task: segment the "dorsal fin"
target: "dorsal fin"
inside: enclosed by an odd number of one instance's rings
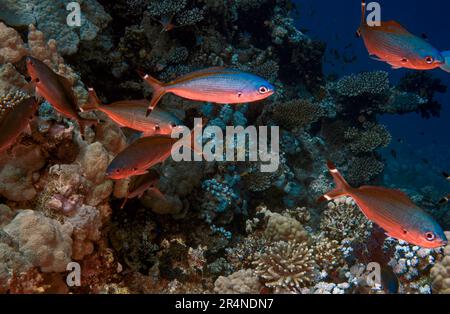
[[[406,35],[411,34],[408,30],[404,28],[401,24],[393,20],[389,21],[381,22],[381,26],[376,26],[368,27],[368,29],[375,31],[380,31],[393,34],[401,34]]]
[[[407,194],[400,190],[376,186],[363,186],[358,189],[372,196],[374,196],[381,195],[386,198],[387,197],[391,198],[391,199],[409,206],[412,206],[417,207],[417,205],[412,202],[412,201]]]
[[[238,71],[236,70],[231,69],[227,69],[223,67],[213,67],[196,71],[195,71],[180,77],[164,85],[167,86],[173,85],[177,84],[192,80],[193,79],[198,78],[205,77],[218,74],[229,74],[238,73]]]

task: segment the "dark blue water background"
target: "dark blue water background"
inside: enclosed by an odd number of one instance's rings
[[[394,139],[390,147],[384,150],[384,155],[388,162],[388,183],[400,186],[413,185],[416,190],[426,185],[440,191],[450,191],[450,185],[439,175],[442,170],[450,171],[450,138],[449,134],[450,112],[450,92],[437,98],[443,106],[440,118],[423,119],[419,114],[397,115],[380,117],[380,121],[387,125]],[[325,0],[293,0],[296,4],[299,14],[295,16],[297,26],[301,29],[306,29],[306,33],[311,37],[326,42],[327,46],[327,54],[325,60],[324,69],[326,74],[336,74],[340,76],[363,71],[382,70],[388,71],[391,76],[391,82],[395,84],[408,70],[392,70],[389,65],[370,59],[362,40],[355,35],[360,22],[361,10],[360,0],[341,0],[337,1]],[[440,50],[450,50],[450,44],[448,12],[450,12],[450,0],[435,0],[431,1],[417,0],[381,0],[377,2],[382,6],[382,20],[396,20],[413,33],[417,35],[426,34],[430,43]],[[450,74],[438,69],[431,73],[442,80],[444,84],[450,87]],[[345,56],[347,58],[357,57],[352,63],[345,63],[341,58]],[[393,159],[389,153],[394,148],[398,153],[397,159]],[[333,53],[334,48],[341,56],[338,60]],[[397,177],[393,176],[391,172],[396,167],[404,170],[396,169]],[[403,144],[397,143],[399,138],[404,140]],[[402,171],[409,173],[401,176]]]

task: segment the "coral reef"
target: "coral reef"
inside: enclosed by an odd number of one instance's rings
[[[103,102],[149,98],[152,91],[135,72],[142,71],[166,83],[194,70],[214,66],[232,68],[262,76],[276,87],[276,93],[262,102],[232,106],[202,103],[168,95],[157,105],[190,127],[194,117],[206,117],[208,124],[226,132],[228,126],[279,126],[279,168],[273,172],[260,172],[264,160],[250,161],[174,162],[171,158],[153,168],[159,179],[149,190],[125,203],[131,179],[111,180],[106,177],[106,169],[115,156],[141,135],[117,125],[100,112],[80,112],[81,117],[99,120],[97,125],[87,127],[84,138],[74,122],[58,113],[49,102],[39,100],[39,108],[26,130],[0,156],[0,293],[385,293],[382,283],[372,287],[365,277],[369,272],[361,269],[371,260],[394,272],[403,293],[448,293],[448,250],[428,250],[389,240],[367,219],[350,197],[343,197],[321,205],[315,201],[334,186],[325,165],[327,160],[336,161],[350,185],[376,184],[387,185],[386,160],[380,152],[393,142],[388,128],[379,122],[379,115],[419,112],[426,117],[439,115],[440,106],[435,95],[446,90],[441,82],[427,74],[408,74],[395,87],[385,71],[367,72],[336,78],[325,76],[322,70],[325,43],[314,40],[296,26],[291,0],[250,0],[228,1],[206,0],[159,0],[78,1],[81,7],[81,27],[69,27],[66,22],[68,12],[63,4],[56,6],[49,0],[0,0],[0,111],[0,117],[18,102],[33,95],[23,57],[30,55],[42,61],[58,74],[68,79],[80,109],[87,101],[87,86],[94,87]],[[69,261],[80,264],[82,284],[79,288],[65,285],[66,268]],[[414,195],[421,205],[429,203],[430,185]],[[233,142],[231,146],[248,157],[250,148]],[[416,176],[416,172],[398,166],[397,171],[407,178]],[[220,143],[212,134],[204,134],[204,142]],[[443,221],[443,210],[431,213]]]
[[[68,25],[66,21],[68,13],[66,9],[65,5],[57,6],[51,1],[22,0],[16,1],[2,0],[2,9],[0,15],[0,19],[6,22],[7,25],[18,27],[27,27],[31,24],[35,24],[47,37],[56,40],[59,44],[59,51],[63,54],[73,54],[77,52],[78,46],[80,41],[91,41],[95,39],[99,31],[106,27],[111,18],[104,10],[102,6],[95,0],[85,0],[79,2],[82,14],[79,32]]]

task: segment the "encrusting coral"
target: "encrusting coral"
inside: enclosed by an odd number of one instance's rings
[[[258,294],[262,286],[258,279],[253,270],[248,269],[246,270],[240,270],[226,277],[221,276],[215,281],[215,285],[214,290],[216,293],[229,294]]]
[[[38,212],[29,210],[22,211],[7,225],[3,229],[7,234],[18,241],[18,249],[33,266],[39,267],[44,272],[61,272],[65,271],[68,263],[71,262],[72,252],[72,241],[71,236],[74,228],[69,224],[62,224],[55,220],[46,217]]]

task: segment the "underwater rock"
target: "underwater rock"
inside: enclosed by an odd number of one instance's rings
[[[0,22],[0,64],[13,63],[17,62],[21,59],[27,54],[27,50],[20,36],[13,28],[9,28],[2,22]]]
[[[9,223],[10,221],[13,217],[13,211],[9,207],[4,204],[0,204],[0,228]]]
[[[18,248],[18,243],[7,233],[0,228],[0,293],[4,293],[8,292],[9,288],[9,283],[12,278],[14,273],[17,274],[23,274],[28,272],[33,266],[30,262]]]
[[[102,6],[95,0],[85,0],[80,2],[82,16],[79,31],[67,25],[66,19],[69,12],[66,9],[65,5],[55,6],[54,2],[50,0],[43,1],[33,0],[2,0],[1,6],[0,17],[6,24],[18,27],[27,27],[31,24],[35,24],[45,33],[46,37],[56,40],[60,46],[60,52],[63,54],[73,54],[77,52],[80,41],[89,41],[94,40],[98,32],[107,25],[111,18],[104,10]]]
[[[37,193],[33,185],[33,179],[32,174],[25,171],[21,169],[8,164],[0,170],[0,194],[10,200],[18,202],[27,201],[31,200],[35,197]]]
[[[93,253],[94,249],[94,242],[99,240],[101,234],[99,229],[102,225],[101,221],[100,212],[94,207],[82,205],[72,216],[66,218],[65,221],[71,224],[73,227],[72,240],[73,238],[72,257],[75,260],[82,260],[87,255]]]
[[[46,217],[41,213],[31,210],[23,210],[7,225],[3,229],[8,235],[17,240],[19,252],[23,254],[24,256],[32,265],[40,268],[42,272],[62,272],[66,271],[67,264],[71,262],[72,250],[72,241],[71,236],[73,229],[70,224],[62,224],[55,220]]]

